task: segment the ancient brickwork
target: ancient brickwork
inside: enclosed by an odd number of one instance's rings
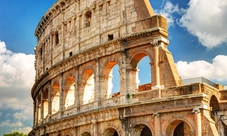
[[[147,136],[168,136],[172,135],[177,136],[183,135],[202,136],[220,135],[223,136],[226,134],[226,126],[219,120],[225,120],[226,98],[226,90],[220,90],[220,85],[216,88],[205,83],[196,83],[188,85],[183,85],[181,79],[178,74],[172,55],[168,50],[168,39],[167,22],[166,18],[161,15],[155,15],[151,6],[148,0],[58,0],[46,13],[39,22],[35,32],[38,41],[35,51],[36,58],[35,67],[36,73],[35,82],[32,88],[31,93],[34,103],[34,123],[33,130],[28,134],[38,136],[43,135],[58,136]],[[138,65],[145,56],[149,59],[149,69],[147,77],[142,78],[150,78],[151,82],[141,85],[139,84],[138,73],[139,72]],[[115,66],[119,67],[118,71],[120,88],[115,93],[112,89],[113,85],[112,81],[113,77],[112,71]]]

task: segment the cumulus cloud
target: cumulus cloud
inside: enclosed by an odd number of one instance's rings
[[[34,68],[34,55],[27,55],[23,53],[15,53],[7,49],[5,43],[0,41],[0,91],[1,95],[0,96],[0,108],[2,108],[21,109],[26,108],[27,105],[31,103],[30,91],[31,87],[34,82],[35,71]]]
[[[19,128],[24,130],[28,130],[28,128],[22,123],[25,121],[31,121],[31,126],[32,124],[32,117],[33,107],[32,109],[33,104],[30,93],[31,88],[34,82],[35,73],[34,66],[34,62],[35,58],[33,54],[28,55],[23,53],[16,53],[11,51],[6,48],[7,47],[5,43],[1,41],[0,42],[0,95],[0,112],[5,118],[5,120],[4,121],[2,117],[0,120],[0,130],[3,130],[5,128]],[[2,111],[8,111],[8,113],[5,112],[1,112]],[[29,130],[31,130],[30,127]]]
[[[13,122],[9,121],[11,120],[7,120],[5,121],[4,121],[0,123],[0,127],[19,127],[23,126],[22,122],[21,121]]]
[[[184,27],[193,35],[197,37],[200,43],[208,48],[211,48],[219,45],[223,43],[227,42],[227,32],[226,34],[227,28],[226,26],[227,22],[227,1],[225,0],[208,0],[210,1],[204,0],[191,0],[188,4],[189,8],[185,10],[187,11],[186,12],[179,21],[180,25]]]
[[[13,117],[17,120],[25,120],[29,119],[25,114],[20,112],[17,112],[13,114]]]
[[[34,68],[34,55],[27,55],[23,53],[14,53],[6,49],[6,45],[5,43],[0,41],[0,66],[1,64],[0,71],[0,86],[3,87],[15,86],[20,87],[31,87],[31,86],[34,81],[34,73],[35,75]]]
[[[183,79],[190,78],[199,77],[203,77],[213,80],[221,82],[227,82],[227,75],[226,71],[227,67],[227,56],[223,55],[218,55],[213,59],[211,63],[208,62],[203,60],[193,61],[192,62],[180,61],[176,63],[176,66],[178,70],[179,74]]]
[[[168,1],[167,0],[164,4],[163,8],[160,10],[156,10],[154,11],[158,14],[160,14],[166,17],[168,21],[169,26],[173,26],[176,21],[176,17],[175,19],[173,15],[175,13],[182,15],[181,14],[185,13],[185,9],[181,8],[180,9],[178,5],[174,5],[170,2]]]

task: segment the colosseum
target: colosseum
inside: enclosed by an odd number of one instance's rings
[[[182,81],[177,71],[172,55],[168,49],[168,31],[167,20],[164,16],[155,14],[148,0],[57,0],[41,19],[35,31],[35,35],[38,43],[35,49],[35,57],[36,55],[35,67],[36,73],[35,82],[31,90],[31,95],[34,102],[34,117],[33,128],[28,136],[223,136],[227,135],[227,91],[222,85],[216,84],[204,78],[198,78]],[[138,77],[139,70],[138,65],[144,57],[149,58],[147,75],[141,78],[149,78],[150,82],[144,84],[140,84]],[[112,71],[115,66],[119,68],[117,72],[118,76],[119,90],[113,90],[114,85]]]

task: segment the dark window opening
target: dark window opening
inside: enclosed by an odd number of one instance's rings
[[[108,34],[108,41],[115,39],[114,38],[113,34]]]
[[[69,54],[70,58],[72,56],[72,52],[70,52]]]
[[[85,15],[85,27],[90,27],[91,25],[91,12],[87,12]]]
[[[59,43],[59,34],[57,32],[55,35],[55,45],[58,45]]]

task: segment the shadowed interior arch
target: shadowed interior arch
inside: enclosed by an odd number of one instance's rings
[[[60,88],[58,81],[57,83],[56,81],[53,85],[52,94],[52,98],[51,96],[52,100],[52,114],[53,114],[59,111],[60,97],[60,92],[59,94]]]
[[[75,81],[73,76],[69,76],[66,80],[65,86],[64,97],[64,101],[65,99],[64,104],[66,109],[70,106],[74,104],[75,98]]]
[[[82,81],[82,87],[84,91],[83,94],[83,104],[86,104],[94,101],[94,85],[95,87],[94,78],[94,73],[92,69],[89,68],[85,70],[83,74]]]

